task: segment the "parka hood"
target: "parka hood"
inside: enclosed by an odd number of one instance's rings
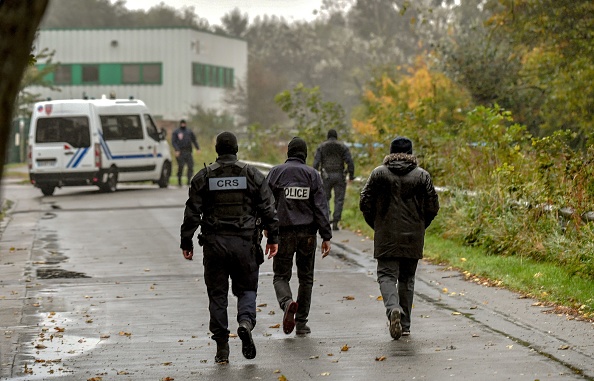
[[[398,175],[403,175],[408,173],[417,167],[418,165],[416,156],[412,154],[400,153],[393,153],[388,155],[384,158],[383,163],[390,171]]]

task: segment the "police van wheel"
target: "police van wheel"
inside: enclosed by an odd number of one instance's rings
[[[43,194],[43,195],[48,196],[54,195],[53,194],[55,190],[55,186],[53,186],[45,185],[47,186],[43,186],[40,188]]]
[[[162,171],[161,172],[161,176],[157,183],[160,188],[166,188],[168,187],[171,174],[171,163],[167,161],[163,163]]]
[[[117,182],[118,176],[117,172],[114,168],[110,168],[106,175],[107,177],[105,182],[101,183],[100,188],[101,192],[115,192],[117,188]]]

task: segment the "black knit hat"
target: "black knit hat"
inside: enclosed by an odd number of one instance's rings
[[[409,139],[405,137],[398,137],[393,140],[392,141],[390,147],[390,153],[401,153],[412,154],[412,141]]]
[[[186,120],[185,119],[181,119],[179,123],[181,124],[179,125],[183,124],[186,124]]]
[[[225,131],[218,134],[216,138],[216,143],[215,148],[216,152],[220,155],[227,154],[236,154],[238,151],[238,145],[236,136],[233,133]]]
[[[300,158],[305,161],[307,157],[307,146],[306,142],[302,139],[298,137],[294,137],[288,144],[288,150],[287,155],[290,159],[290,157],[295,157]]]
[[[337,138],[337,131],[334,129],[330,129],[327,134],[327,139],[329,139],[333,137],[333,138]]]

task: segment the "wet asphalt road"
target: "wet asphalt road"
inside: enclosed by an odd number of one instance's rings
[[[465,281],[459,273],[422,262],[419,268],[411,337],[391,340],[375,276],[375,263],[371,257],[372,242],[344,229],[335,233],[331,255],[323,260],[318,255],[310,324],[313,333],[306,337],[284,334],[279,326],[283,315],[274,297],[270,260],[261,267],[258,322],[253,333],[258,353],[254,361],[242,358],[240,339],[231,337],[230,365],[214,365],[215,344],[209,339],[207,301],[199,249],[192,263],[183,259],[177,245],[187,191],[179,188],[160,189],[147,185],[122,185],[115,194],[101,194],[94,187],[59,188],[53,197],[43,197],[38,189],[8,182],[3,185],[3,197],[14,201],[10,217],[2,223],[0,242],[0,379],[5,380],[409,380],[594,380],[594,325],[549,313],[534,301],[501,289]],[[236,330],[234,297],[230,296],[230,330]]]

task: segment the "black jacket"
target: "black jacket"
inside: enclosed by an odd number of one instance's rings
[[[213,198],[210,193],[206,167],[202,169],[192,178],[188,199],[186,203],[183,222],[180,229],[181,234],[181,248],[187,250],[193,247],[192,239],[199,226],[203,234],[253,235],[257,228],[256,223],[260,218],[263,229],[268,231],[268,244],[278,244],[278,221],[275,208],[273,195],[267,183],[264,175],[256,168],[246,164],[246,170],[245,174],[247,187],[245,191],[245,200],[250,203],[251,213],[242,217],[234,231],[223,231],[218,227],[212,225],[211,219],[204,215],[211,205]],[[225,154],[218,157],[216,161],[222,166],[233,165],[237,162],[237,156],[232,154]]]
[[[423,257],[423,252],[425,231],[437,214],[439,209],[438,197],[434,187],[429,173],[417,165],[416,156],[400,153],[387,155],[383,164],[373,170],[360,195],[360,208],[368,225],[374,229],[374,257],[402,257],[419,259]]]
[[[343,142],[339,141],[335,138],[330,138],[321,144],[320,144],[316,150],[314,158],[313,167],[317,170],[323,170],[328,173],[337,173],[344,174],[346,164],[346,169],[349,175],[350,180],[354,180],[354,163],[349,149]]]
[[[319,173],[313,168],[305,164],[304,160],[291,156],[285,163],[272,168],[267,176],[268,183],[275,197],[280,229],[289,228],[300,229],[315,234],[318,230],[322,240],[330,240],[332,236],[329,219],[328,205]]]

